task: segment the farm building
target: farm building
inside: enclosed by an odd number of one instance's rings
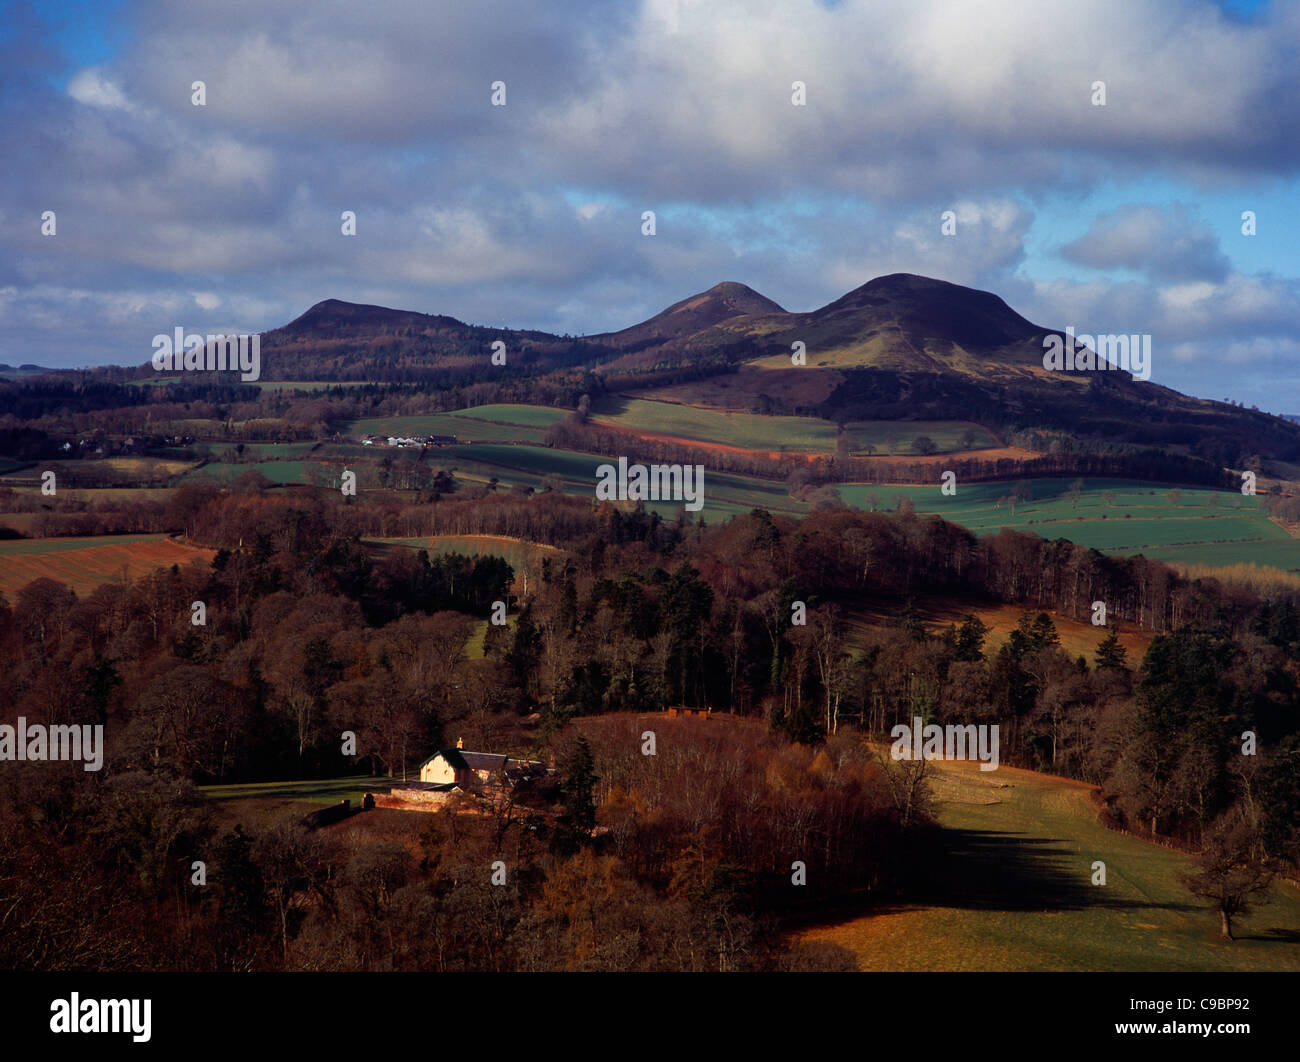
[[[542,762],[510,758],[504,754],[486,753],[464,750],[462,741],[458,739],[456,748],[439,751],[419,765],[419,781],[436,785],[455,785],[464,790],[477,790],[485,786],[512,786],[524,780],[545,775],[546,767]]]

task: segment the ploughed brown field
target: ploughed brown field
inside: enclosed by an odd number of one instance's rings
[[[185,545],[163,534],[76,538],[25,539],[0,542],[0,591],[11,597],[32,581],[43,577],[54,579],[71,587],[79,596],[87,594],[102,584],[137,578],[159,568],[199,561],[207,565],[215,554],[214,550]]]

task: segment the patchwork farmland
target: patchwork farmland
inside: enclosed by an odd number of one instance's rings
[[[837,425],[818,418],[763,415],[719,410],[673,402],[618,397],[605,400],[594,409],[593,422],[623,428],[634,433],[689,442],[699,442],[755,451],[830,454],[837,452]],[[985,429],[972,423],[957,421],[863,421],[844,424],[848,451],[854,455],[881,454],[911,455],[916,453],[915,440],[927,437],[938,452],[998,446],[998,441]]]

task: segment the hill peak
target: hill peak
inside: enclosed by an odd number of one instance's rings
[[[640,324],[600,337],[601,341],[610,345],[634,349],[657,345],[694,334],[727,320],[744,316],[761,316],[787,313],[781,306],[743,283],[724,281],[707,290],[681,300]]]
[[[448,317],[423,314],[415,311],[399,310],[371,304],[359,304],[331,298],[316,303],[301,315],[277,331],[292,334],[313,334],[326,333],[351,334],[418,324],[423,327],[461,326],[460,322]]]
[[[851,300],[860,302],[865,297],[893,297],[911,302],[920,303],[929,300],[957,300],[963,304],[981,303],[991,306],[1006,307],[1006,303],[996,294],[948,281],[911,273],[893,273],[877,277],[850,291],[830,305],[847,302]]]
[[[766,302],[772,302],[744,283],[732,281],[721,281],[700,295],[728,298],[749,298]]]

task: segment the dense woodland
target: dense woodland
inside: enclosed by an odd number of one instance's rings
[[[1261,863],[1295,866],[1300,855],[1300,607],[1295,594],[1185,579],[1167,567],[1007,531],[982,541],[936,517],[825,509],[796,522],[758,510],[715,527],[665,523],[646,512],[548,494],[406,504],[311,490],[265,491],[252,484],[236,490],[182,487],[167,504],[165,519],[216,558],[78,596],[50,579],[33,582],[0,608],[0,700],[33,723],[105,723],[106,767],[7,763],[0,767],[0,900],[26,919],[0,937],[0,961],[11,968],[738,969],[842,965],[849,960],[834,949],[782,949],[774,928],[792,906],[858,893],[905,896],[929,838],[923,767],[879,760],[872,748],[898,722],[998,723],[1002,761],[1097,782],[1118,822],[1208,850],[1230,833]],[[470,746],[541,756],[558,766],[559,791],[533,810],[507,806],[479,816],[421,815],[419,845],[383,811],[360,816],[374,826],[306,832],[294,821],[235,822],[194,785],[403,771],[459,736]],[[503,534],[558,547],[520,564],[365,545],[363,535]],[[1144,660],[1131,660],[1103,628],[1090,659],[1065,653],[1045,609],[1086,621],[1098,599],[1116,621],[1159,632]],[[936,595],[1023,605],[1022,626],[996,652],[974,616],[943,630],[924,625],[912,603]],[[658,721],[661,755],[641,756],[636,715],[679,704],[713,707],[712,720]],[[485,884],[494,858],[513,867],[509,888]],[[854,613],[869,606],[894,617],[887,627],[864,627]],[[811,888],[788,888],[791,860],[807,862]],[[208,861],[211,887],[189,885],[192,859]],[[485,624],[495,600],[509,603],[509,626]],[[342,731],[357,733],[357,756],[340,753]],[[1242,755],[1244,732],[1256,735],[1258,755]],[[206,624],[191,622],[193,601],[205,603]]]

